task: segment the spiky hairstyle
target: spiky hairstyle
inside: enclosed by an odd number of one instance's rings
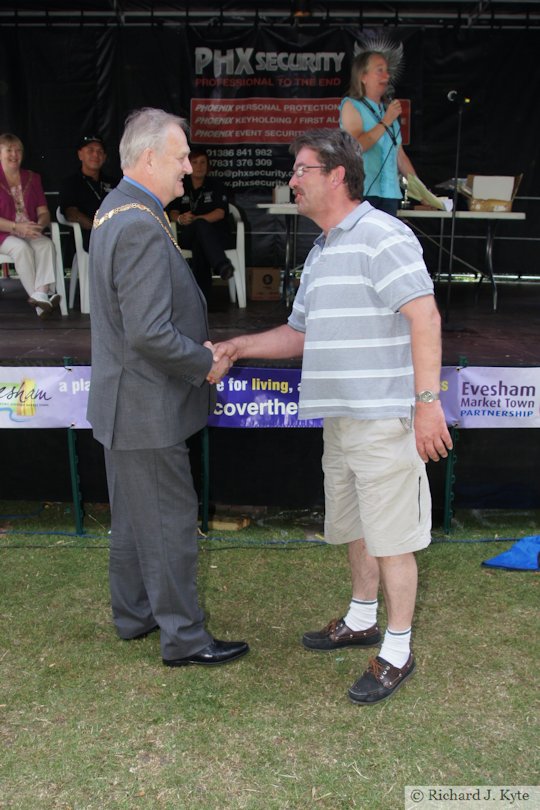
[[[403,43],[395,42],[385,35],[363,35],[354,45],[354,56],[351,73],[351,81],[348,95],[357,98],[364,96],[363,87],[360,78],[361,74],[366,70],[369,59],[373,54],[380,54],[387,63],[390,76],[390,84],[394,87],[403,71]]]

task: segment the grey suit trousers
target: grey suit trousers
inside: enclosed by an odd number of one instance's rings
[[[204,625],[204,614],[198,603],[197,580],[198,547],[196,534],[198,505],[192,479],[188,451],[184,441],[172,447],[141,450],[117,450],[104,448],[112,519],[109,573],[113,616],[119,637],[128,639],[152,629],[157,623],[160,628],[162,658],[169,659],[186,657],[199,651],[212,640]]]

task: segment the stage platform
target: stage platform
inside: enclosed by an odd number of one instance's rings
[[[540,282],[498,282],[499,302],[497,312],[493,311],[490,285],[485,281],[481,286],[477,302],[477,282],[453,282],[449,310],[446,306],[447,286],[444,281],[435,287],[441,313],[446,314],[443,331],[443,365],[460,365],[465,357],[468,365],[489,366],[540,366]],[[13,279],[0,279],[0,365],[62,365],[64,357],[69,357],[74,365],[90,365],[90,317],[73,310],[66,318],[57,313],[46,320],[40,320],[28,304],[20,283]],[[252,332],[270,328],[286,322],[287,309],[281,301],[249,302],[244,310],[228,301],[226,287],[217,287],[214,291],[209,313],[211,340],[219,341],[243,332]]]
[[[209,432],[210,450],[210,497],[212,508],[274,507],[320,509],[324,501],[321,467],[322,437],[321,429],[247,429],[211,428]],[[454,283],[451,288],[451,307],[443,328],[443,365],[540,367],[540,283],[499,282],[499,311],[493,312],[491,290],[485,282],[476,301],[476,283]],[[540,509],[540,479],[537,468],[540,455],[540,431],[532,429],[460,430],[453,485],[455,507]],[[90,365],[90,317],[75,311],[63,319],[59,313],[41,322],[27,303],[19,282],[2,279],[0,301],[0,364],[6,366],[59,366],[68,358],[73,365]],[[66,436],[67,430],[7,429],[1,432],[3,469],[10,472],[2,476],[1,496],[5,499],[71,501],[72,491]],[[217,288],[209,313],[211,340],[218,341],[242,333],[271,328],[286,322],[287,310],[282,302],[252,302],[242,311],[228,301],[227,288]],[[76,432],[80,488],[84,502],[107,502],[107,493],[102,449],[87,429]],[[446,496],[446,463],[427,465],[433,497],[435,525],[441,522]],[[190,442],[194,478],[197,488],[202,480],[200,436]],[[265,362],[254,359],[243,365],[298,366],[300,360]],[[441,311],[445,312],[447,289],[445,282],[437,285],[436,293]]]

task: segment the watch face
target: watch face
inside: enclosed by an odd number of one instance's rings
[[[426,402],[430,402],[434,400],[434,397],[432,393],[430,392],[425,392],[423,395],[423,401]]]
[[[421,391],[416,397],[417,401],[429,403],[435,401],[439,396],[430,391]]]

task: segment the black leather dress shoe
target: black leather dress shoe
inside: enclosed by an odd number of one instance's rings
[[[233,277],[234,273],[234,267],[231,262],[227,259],[216,268],[218,273],[223,280],[228,280]]]
[[[228,663],[240,657],[249,652],[249,647],[247,643],[243,641],[222,641],[215,639],[201,650],[188,657],[176,659],[162,659],[164,665],[171,667],[177,667],[191,664],[208,665],[215,665]]]

